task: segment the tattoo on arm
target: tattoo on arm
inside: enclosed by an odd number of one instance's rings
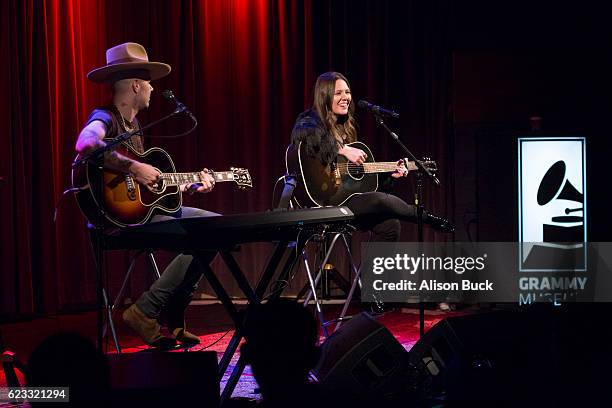
[[[106,145],[102,139],[104,138],[104,130],[95,127],[95,125],[90,128],[85,128],[79,136],[76,148],[80,154],[86,154],[90,153],[96,149]],[[129,173],[129,168],[134,162],[133,160],[115,151],[108,151],[104,153],[104,167],[120,172]]]
[[[119,171],[126,173],[130,173],[130,167],[134,162],[133,160],[126,157],[115,151],[108,151],[104,153],[104,167]]]
[[[95,132],[89,129],[85,128],[80,134],[76,145],[76,149],[79,154],[87,154],[92,152],[92,151],[105,145],[105,143],[101,140],[102,138]]]

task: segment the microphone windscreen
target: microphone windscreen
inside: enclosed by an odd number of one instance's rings
[[[167,89],[162,91],[162,95],[165,99],[170,100],[174,99],[175,98],[173,92],[170,90]]]
[[[358,102],[358,106],[363,109],[367,109],[368,108],[370,104],[366,101],[365,100],[361,100]]]

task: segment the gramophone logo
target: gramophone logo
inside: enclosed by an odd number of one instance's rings
[[[581,136],[567,138],[519,138],[519,216],[520,270],[525,272],[578,271],[586,271],[586,186],[585,139]]]

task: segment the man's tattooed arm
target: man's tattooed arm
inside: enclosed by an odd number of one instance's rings
[[[77,152],[81,155],[88,154],[96,149],[106,145],[102,139],[104,138],[106,131],[104,124],[99,121],[93,121],[82,130],[79,136],[76,146]],[[115,151],[108,151],[104,153],[104,167],[114,170],[126,173],[130,173],[130,168],[135,162],[135,161]]]

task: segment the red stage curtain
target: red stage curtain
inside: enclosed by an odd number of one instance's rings
[[[390,104],[405,115],[395,128],[409,135],[415,151],[433,154],[439,159],[451,159],[447,131],[449,55],[447,33],[448,6],[443,2],[423,6],[421,2],[222,0],[195,1],[135,0],[7,0],[0,2],[3,33],[0,45],[2,68],[0,80],[5,96],[0,115],[0,211],[3,217],[0,252],[0,317],[54,312],[93,304],[96,295],[93,262],[83,219],[72,197],[61,200],[62,192],[70,186],[70,166],[78,133],[92,107],[108,102],[108,88],[86,81],[86,72],[105,63],[105,49],[129,40],[145,45],[151,60],[170,63],[173,73],[155,83],[151,109],[139,116],[144,124],[171,110],[158,91],[168,88],[193,111],[201,123],[195,133],[182,139],[152,139],[148,145],[161,145],[171,153],[180,170],[196,170],[204,166],[218,170],[236,166],[249,168],[256,184],[252,192],[242,192],[223,184],[209,195],[188,199],[187,203],[227,214],[270,209],[273,183],[284,171],[284,152],[295,117],[311,103],[311,89],[318,74],[330,70],[342,71],[350,78],[355,98]],[[369,118],[361,121],[361,138],[371,145],[379,158],[392,159],[396,148]],[[245,249],[238,255],[251,279],[256,279],[268,255],[266,245]],[[111,287],[117,288],[128,255],[111,256]],[[177,119],[154,130],[153,135],[176,133],[188,124]],[[447,195],[438,191],[428,201],[442,214],[451,204]],[[57,221],[53,221],[56,204],[58,208]]]

